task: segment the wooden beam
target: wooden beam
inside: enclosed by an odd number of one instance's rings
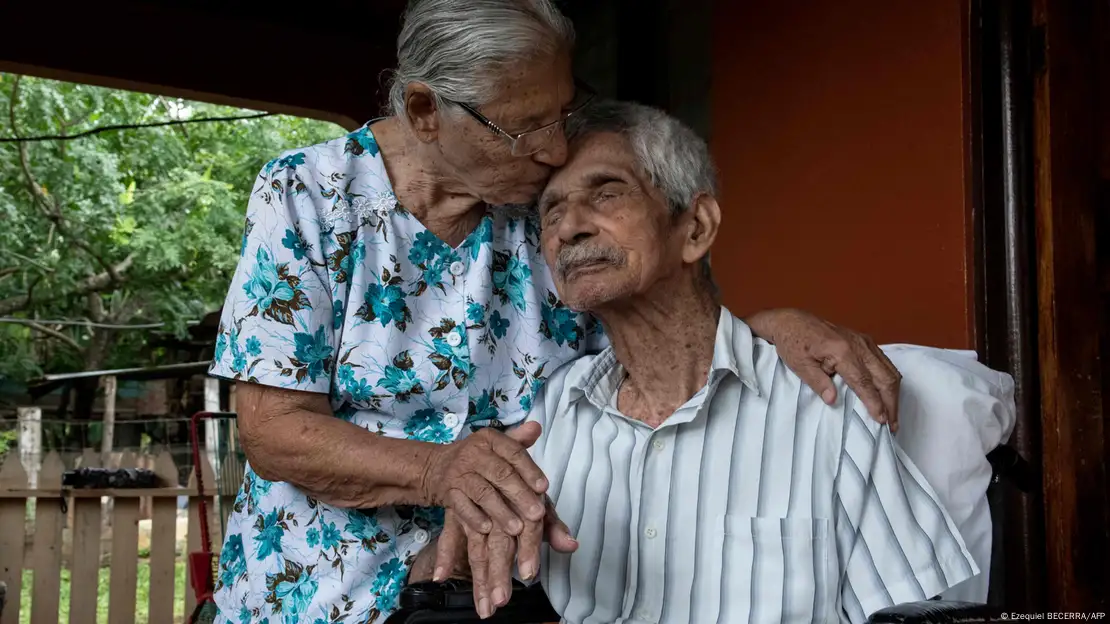
[[[141,2],[132,0],[105,0],[98,3],[65,5],[65,19],[58,19],[59,8],[48,2],[22,2],[5,8],[0,34],[0,70],[169,95],[218,103],[326,119],[351,128],[378,114],[383,98],[381,84],[382,71],[393,66],[400,2],[364,2],[362,9],[338,0],[321,0],[324,5],[341,4],[347,11],[339,22],[310,18],[302,19],[277,11],[244,10],[231,6]],[[315,15],[329,14],[319,5],[315,5]]]
[[[1034,116],[1040,367],[1043,425],[1044,486],[1049,610],[1106,612],[1110,603],[1107,590],[1110,585],[1110,485],[1107,473],[1107,443],[1100,352],[1101,339],[1109,329],[1101,324],[1097,246],[1109,244],[1095,235],[1098,198],[1097,142],[1099,117],[1095,85],[1108,68],[1097,67],[1095,7],[1107,0],[1037,0],[1034,5],[1034,23],[1044,29],[1045,61],[1034,87],[1035,112]]]

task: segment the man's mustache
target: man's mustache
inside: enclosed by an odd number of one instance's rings
[[[564,245],[558,256],[555,265],[555,270],[558,275],[565,277],[567,272],[577,267],[589,264],[604,263],[622,267],[626,261],[626,256],[622,250],[593,244]]]

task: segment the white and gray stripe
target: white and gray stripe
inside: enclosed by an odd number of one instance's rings
[[[749,328],[722,308],[708,385],[655,430],[616,411],[614,397],[624,371],[610,349],[567,365],[551,375],[530,417],[544,425],[543,436],[531,452],[549,477],[558,513],[576,535],[581,547],[571,556],[545,551],[541,579],[553,604],[570,623],[803,622],[864,621],[869,613],[889,604],[929,598],[979,572],[954,525],[923,477],[895,444],[888,429],[872,421],[854,395],[837,379],[838,405],[829,407],[780,362],[773,346],[753,338]]]

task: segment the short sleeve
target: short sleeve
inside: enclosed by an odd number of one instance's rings
[[[336,310],[315,209],[303,189],[309,172],[297,170],[303,168],[304,153],[291,153],[268,163],[259,175],[249,200],[240,258],[224,304],[210,374],[232,380],[318,393],[329,393],[334,360],[337,352],[337,330],[342,321],[342,310]]]
[[[873,421],[853,393],[846,391],[841,453],[834,491],[836,545],[839,563],[841,607],[852,622],[863,622],[876,610],[897,604],[930,599],[947,589],[980,573],[953,521],[926,480],[895,442],[889,428]]]

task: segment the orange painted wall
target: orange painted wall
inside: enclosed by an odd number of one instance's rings
[[[965,172],[963,0],[717,0],[714,19],[711,147],[721,173],[724,228],[713,251],[713,269],[729,307],[740,314],[768,307],[802,307],[830,320],[870,334],[879,342],[906,342],[958,348],[971,348],[974,302],[970,297],[969,210]]]

